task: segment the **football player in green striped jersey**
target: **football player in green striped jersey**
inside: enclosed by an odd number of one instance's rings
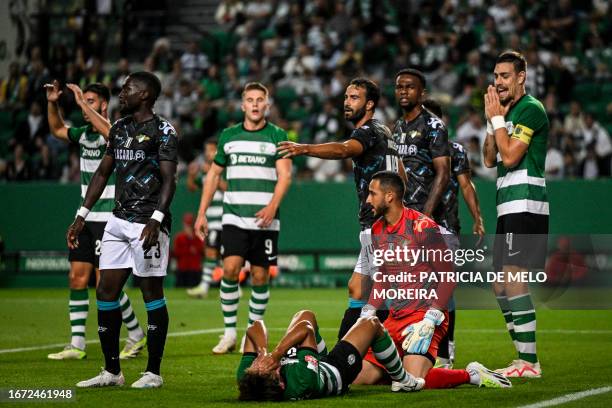
[[[419,391],[425,384],[424,379],[414,377],[405,370],[394,343],[386,329],[375,316],[360,318],[348,331],[329,353],[321,336],[314,313],[305,309],[295,314],[285,334],[273,351],[268,352],[267,333],[263,321],[257,321],[248,330],[243,355],[237,371],[237,377],[241,400],[297,400],[318,398],[341,395],[347,392],[350,385],[360,373],[362,366],[362,359],[370,347],[379,364],[384,366],[392,381],[392,392],[402,392]]]
[[[220,182],[221,175],[224,170],[227,186],[223,200],[221,251],[224,272],[220,292],[225,330],[218,345],[213,348],[214,354],[224,354],[233,350],[236,345],[237,312],[239,301],[239,273],[246,260],[250,262],[252,291],[249,304],[249,324],[262,319],[269,299],[268,283],[270,267],[276,265],[278,236],[280,228],[279,206],[291,183],[291,160],[282,157],[276,150],[277,143],[287,140],[287,132],[266,120],[266,115],[269,108],[268,89],[260,83],[253,82],[245,85],[242,97],[243,122],[223,130],[219,138],[217,152],[206,177],[195,227],[196,233],[202,240],[209,232],[210,226],[206,215]]]
[[[484,97],[486,117],[488,121],[487,132],[483,150],[485,164],[489,167],[497,166],[497,228],[494,249],[494,266],[496,271],[504,271],[506,275],[526,271],[543,270],[546,258],[549,210],[544,170],[549,130],[549,123],[543,103],[527,93],[525,86],[527,71],[526,59],[516,51],[505,51],[498,57],[494,70],[495,84],[489,86]],[[510,282],[506,278],[504,283],[494,283],[494,290],[518,355],[509,366],[498,371],[508,377],[541,377],[541,370],[536,351],[536,315],[527,282]]]
[[[85,346],[85,328],[89,309],[88,288],[91,273],[95,270],[97,283],[99,279],[98,264],[103,231],[114,205],[114,182],[111,181],[98,202],[92,209],[86,220],[86,225],[79,237],[80,247],[69,251],[70,270],[69,274],[70,296],[69,304],[71,331],[71,342],[62,351],[49,354],[48,358],[53,360],[82,359],[86,357]],[[75,101],[81,109],[87,125],[80,127],[71,127],[64,122],[58,106],[58,100],[63,92],[60,88],[58,80],[45,85],[48,103],[48,119],[51,132],[56,138],[78,145],[80,155],[81,187],[81,197],[84,197],[87,187],[105,152],[108,135],[111,126],[107,118],[107,109],[111,91],[102,84],[94,83],[87,86],[83,91],[75,84],[66,85],[74,93]],[[146,346],[146,337],[132,308],[131,303],[126,294],[122,293],[120,299],[123,320],[128,330],[128,340],[121,354],[121,359],[134,357]]]

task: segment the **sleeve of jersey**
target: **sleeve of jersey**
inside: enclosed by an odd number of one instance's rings
[[[518,115],[518,117],[514,121],[514,129],[511,136],[510,134],[511,139],[516,139],[528,145],[530,144],[535,131],[537,131],[542,126],[547,119],[544,112],[543,112],[534,105],[527,105]]]
[[[227,163],[227,155],[226,155],[224,147],[225,141],[224,133],[223,132],[219,138],[219,139],[216,153],[213,162],[222,167],[226,167]]]
[[[159,138],[159,144],[158,155],[160,161],[169,161],[178,162],[178,150],[177,148],[178,140],[176,132],[170,123],[163,121],[163,129],[161,130],[161,134]]]
[[[370,132],[367,131],[361,128],[357,129],[355,129],[351,134],[350,139],[352,139],[356,140],[360,143],[362,144],[364,150],[366,150],[372,146],[374,142],[373,138]]]
[[[450,153],[448,141],[448,133],[447,128],[440,124],[435,128],[431,128],[429,131],[429,146],[432,158],[444,157],[445,156],[450,156]]]
[[[471,171],[468,157],[467,153],[464,148],[460,146],[457,156],[457,164],[454,170],[455,174],[458,175],[468,173]]]
[[[237,373],[237,381],[239,382],[244,376],[246,370],[250,367],[257,356],[257,353],[252,352],[248,352],[243,354],[238,366]]]
[[[79,129],[78,128],[70,127],[69,126],[67,133],[69,141],[73,142],[78,143],[80,136],[81,133]]]

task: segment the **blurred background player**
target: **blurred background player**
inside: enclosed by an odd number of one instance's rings
[[[182,229],[175,237],[172,251],[172,255],[176,260],[176,287],[192,287],[200,280],[201,272],[202,259],[204,251],[204,244],[202,240],[194,234],[194,217],[192,213],[184,213],[182,221]]]
[[[415,378],[404,370],[398,353],[389,334],[376,317],[368,317],[359,319],[329,353],[321,336],[314,313],[306,309],[295,314],[284,336],[273,351],[268,354],[268,341],[266,328],[261,320],[248,329],[244,352],[237,371],[240,400],[300,400],[342,395],[348,391],[350,386],[361,370],[363,357],[370,348],[379,363],[393,380],[392,391],[397,392],[404,391],[408,392],[421,390],[425,381],[421,378]]]
[[[77,387],[91,387],[122,386],[125,381],[119,363],[119,340],[121,321],[119,295],[131,272],[140,278],[140,287],[147,312],[147,336],[148,360],[146,369],[141,378],[132,384],[132,388],[157,388],[163,385],[160,369],[167,333],[169,319],[163,287],[170,255],[169,236],[171,221],[170,206],[176,187],[177,149],[177,135],[171,124],[153,112],[152,108],[161,91],[161,84],[156,75],[143,71],[130,74],[123,85],[119,97],[122,118],[117,121],[110,130],[107,150],[87,190],[84,201],[66,235],[68,245],[71,249],[79,247],[78,236],[84,226],[84,220],[104,190],[107,181],[116,169],[116,198],[113,213],[106,226],[102,241],[100,261],[100,281],[96,291],[98,311],[98,332],[106,364],[98,376],[77,383]]]
[[[344,92],[344,113],[345,119],[351,122],[355,128],[352,132],[350,138],[344,142],[333,142],[321,144],[299,144],[291,142],[284,142],[279,145],[279,152],[286,157],[292,157],[303,155],[325,159],[340,159],[351,158],[353,162],[354,175],[359,203],[359,220],[362,231],[370,227],[375,220],[371,206],[367,204],[368,188],[372,175],[378,171],[387,170],[404,173],[390,131],[383,123],[373,118],[380,96],[380,90],[377,84],[367,78],[354,78]],[[362,298],[365,286],[369,286],[369,277],[363,274],[356,268],[349,281],[349,304],[342,321],[337,338],[341,340],[357,320],[365,303]],[[384,312],[379,316],[384,320]]]
[[[533,96],[526,94],[525,85],[528,65],[522,54],[514,51],[507,51],[498,56],[494,71],[495,85],[489,85],[484,98],[486,116],[488,121],[487,134],[483,148],[484,160],[487,167],[497,166],[497,224],[494,259],[495,270],[510,273],[525,271],[544,270],[547,250],[547,239],[549,220],[549,207],[544,172],[549,132],[549,121],[543,104]],[[494,283],[493,288],[519,357],[501,372],[510,377],[540,377],[542,373],[536,352],[536,317],[527,282],[509,282],[507,278],[504,283]]]
[[[96,284],[100,278],[98,268],[102,236],[114,205],[115,191],[115,179],[113,174],[97,203],[92,207],[85,221],[85,226],[78,238],[80,246],[69,251],[70,271],[69,275],[70,295],[69,303],[71,332],[71,342],[61,352],[48,354],[48,358],[53,360],[74,359],[82,359],[86,357],[85,331],[89,308],[88,284],[92,271],[96,272]],[[81,196],[82,200],[93,175],[105,153],[110,125],[107,111],[110,93],[107,87],[98,83],[89,84],[83,91],[74,84],[67,85],[74,94],[76,102],[81,109],[87,125],[80,127],[70,127],[64,121],[61,115],[58,101],[63,92],[58,81],[45,85],[48,103],[48,121],[51,132],[56,138],[78,145],[80,161]],[[133,310],[128,296],[122,291],[120,295],[122,318],[128,330],[128,339],[120,355],[121,358],[135,357],[146,344],[146,337]]]
[[[442,196],[441,201],[445,207],[440,218],[435,221],[453,236],[452,240],[447,240],[447,243],[454,243],[459,249],[460,224],[458,207],[458,195],[460,186],[463,197],[474,220],[472,232],[480,237],[479,242],[483,238],[485,231],[477,194],[471,179],[471,171],[467,151],[458,143],[449,141],[449,148],[451,160],[451,175],[447,190]],[[454,334],[456,319],[456,306],[453,296],[448,306],[448,329],[446,334],[442,339],[440,343],[436,365],[445,368],[452,368],[455,356]],[[442,107],[435,100],[428,99],[422,103],[424,107],[439,118],[443,116]]]
[[[425,287],[435,290],[436,296],[428,299],[416,297],[412,300],[404,299],[385,299],[371,295],[363,313],[370,315],[379,307],[389,307],[389,315],[384,324],[396,346],[407,372],[416,377],[425,378],[425,388],[452,388],[466,383],[482,387],[503,388],[511,387],[511,383],[501,374],[495,373],[477,362],[472,362],[463,370],[433,368],[440,342],[448,327],[446,308],[455,284],[443,283],[438,276],[436,281],[442,283],[423,282],[418,278],[414,282],[390,283],[397,280],[380,278],[375,280],[373,290],[388,287],[403,289],[417,289]],[[375,174],[369,186],[368,200],[378,218],[369,231],[375,248],[387,248],[391,245],[438,250],[447,248],[446,241],[438,226],[432,219],[417,211],[404,206],[402,200],[405,193],[403,180],[396,173],[383,171]],[[430,276],[452,270],[452,263],[439,258],[435,259],[419,257],[417,263],[399,262],[389,262],[377,268],[370,257],[364,267],[375,269],[385,277],[394,278],[396,274],[420,274],[426,271]],[[385,371],[371,351],[364,358],[363,368],[355,384],[376,384],[385,379]],[[362,246],[362,253],[369,254],[369,248]]]
[[[208,233],[205,238],[204,255],[204,263],[200,282],[198,285],[187,290],[187,295],[198,298],[206,297],[211,284],[213,280],[213,272],[216,267],[220,266],[221,257],[219,252],[221,240],[223,207],[223,193],[227,188],[227,183],[224,179],[220,179],[218,188],[214,194],[211,203],[206,212],[208,224]],[[214,160],[217,149],[217,138],[208,138],[204,144],[204,153],[201,161],[194,161],[188,169],[187,184],[188,189],[193,192],[202,189],[207,174]]]
[[[277,264],[278,236],[280,228],[279,207],[291,183],[292,162],[276,152],[277,143],[287,140],[287,132],[265,119],[270,106],[267,88],[257,81],[245,85],[242,97],[243,122],[224,130],[221,134],[216,155],[206,177],[195,227],[196,233],[203,239],[208,233],[208,223],[206,213],[219,186],[221,174],[225,169],[227,187],[223,201],[221,249],[224,273],[220,293],[225,330],[219,342],[213,349],[214,354],[224,354],[233,350],[236,345],[237,310],[239,305],[239,272],[246,261],[250,261],[252,290],[249,305],[249,327],[255,321],[263,318],[269,298],[269,267]]]

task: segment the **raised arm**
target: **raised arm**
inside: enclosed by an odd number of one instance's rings
[[[423,213],[431,217],[434,210],[438,204],[442,195],[446,189],[450,178],[450,156],[441,156],[433,159],[433,166],[436,174],[427,200],[424,206]]]
[[[271,357],[278,363],[282,357],[291,347],[298,346],[310,347],[316,350],[315,329],[311,321],[303,320],[290,327],[284,336],[271,354]]]
[[[321,144],[302,144],[286,141],[280,142],[277,149],[278,153],[284,158],[288,158],[303,155],[325,159],[342,159],[355,157],[361,155],[364,149],[362,144],[358,141],[354,139],[350,139],[343,142],[333,142]]]
[[[508,107],[502,106],[498,94],[493,86],[489,85],[485,98],[485,113],[488,120],[492,123],[494,131],[494,137],[495,145],[501,157],[503,164],[506,168],[513,168],[520,162],[527,151],[529,144],[522,141],[516,138],[511,138],[505,126],[505,116],[508,111]],[[485,157],[485,166],[489,167],[490,162]]]
[[[276,161],[275,165],[277,174],[277,182],[270,203],[255,214],[256,217],[261,220],[258,225],[262,228],[266,228],[271,224],[284,197],[289,188],[291,183],[292,161],[284,158]]]
[[[75,84],[67,84],[67,86],[74,94],[76,102],[81,109],[84,115],[88,117],[90,122],[95,129],[107,140],[111,126],[109,120],[103,116],[90,106],[91,101],[86,100],[81,89]]]
[[[51,133],[54,137],[64,140],[68,140],[68,127],[61,116],[57,102],[63,91],[60,90],[59,83],[56,79],[52,83],[44,85],[48,103],[48,122]]]

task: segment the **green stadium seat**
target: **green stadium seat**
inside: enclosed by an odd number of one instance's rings
[[[583,84],[578,84],[574,87],[573,94],[574,98],[584,105],[595,100],[598,100],[600,96],[601,85],[596,83],[581,83]]]

